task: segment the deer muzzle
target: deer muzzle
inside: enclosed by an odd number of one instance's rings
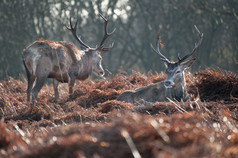
[[[173,81],[168,80],[164,82],[165,89],[166,88],[173,88],[174,86],[175,85]]]
[[[96,71],[95,69],[94,71],[97,75],[102,77],[103,75],[104,77],[104,70]]]

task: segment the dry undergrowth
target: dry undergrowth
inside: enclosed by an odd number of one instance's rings
[[[95,157],[211,157],[237,157],[238,153],[238,78],[235,73],[219,70],[208,69],[189,75],[186,79],[189,93],[194,100],[191,102],[181,103],[163,102],[151,103],[135,106],[129,103],[123,103],[114,99],[125,90],[138,88],[156,82],[160,82],[165,78],[164,74],[160,74],[154,75],[150,73],[144,75],[134,71],[129,77],[122,74],[117,74],[102,80],[78,82],[74,88],[75,90],[73,99],[68,99],[67,84],[60,84],[60,100],[57,104],[52,101],[54,96],[52,85],[44,86],[39,95],[39,100],[38,105],[32,108],[27,104],[25,91],[27,85],[25,80],[16,80],[12,78],[0,82],[0,157]]]

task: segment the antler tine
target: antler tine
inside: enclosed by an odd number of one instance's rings
[[[195,28],[199,35],[199,39],[198,43],[195,43],[195,46],[190,54],[185,55],[181,60],[179,57],[178,63],[182,63],[183,61],[189,57],[194,54],[194,53],[200,45],[202,41],[203,37],[203,33],[200,32],[196,25],[194,25]]]
[[[157,38],[156,47],[159,52],[160,40],[160,29],[157,36]]]
[[[105,40],[115,32],[116,28],[114,28],[114,30],[110,33],[108,33],[107,28],[109,19],[106,19],[100,12],[99,16],[103,18],[105,24],[104,29],[105,34],[98,48],[96,49],[103,51],[107,51],[111,49],[113,47],[114,43],[112,43],[110,47],[105,48],[103,47]]]
[[[70,27],[69,27],[66,25],[65,25],[67,29],[71,31],[76,40],[85,48],[91,48],[83,42],[80,37],[78,37],[77,33],[76,35],[77,29],[78,19],[76,22],[74,27],[73,28],[72,21],[72,17],[70,17]]]
[[[157,50],[155,50],[152,44],[150,45],[153,51],[159,55],[162,61],[168,63],[166,64],[172,63],[160,52],[159,48],[160,44],[160,30],[158,33],[156,45],[157,46]]]
[[[160,53],[160,51],[155,50],[152,44],[150,45],[153,51],[159,55],[162,61],[167,63],[168,65],[170,62],[164,55]]]
[[[112,47],[113,49],[114,43],[114,42],[109,46],[111,47],[107,47],[105,48],[104,49],[103,44],[100,49],[102,51],[109,51]]]
[[[65,26],[69,31],[70,29],[67,25],[66,23]],[[71,16],[70,18],[70,23],[71,21]]]

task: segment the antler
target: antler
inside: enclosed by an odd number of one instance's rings
[[[157,37],[157,44],[156,42],[157,48],[157,49],[156,51],[151,43],[151,46],[152,50],[159,55],[162,61],[168,63],[166,64],[172,63],[160,52],[159,48],[160,42],[160,30]]]
[[[197,49],[200,45],[202,41],[203,37],[203,33],[200,33],[200,32],[197,27],[195,24],[194,26],[199,35],[199,39],[198,43],[195,43],[195,46],[190,54],[185,55],[181,60],[179,56],[178,59],[178,63],[180,64],[181,63],[186,59],[192,55],[193,55],[193,54]]]
[[[69,27],[66,25],[65,25],[67,29],[71,31],[76,40],[85,48],[91,48],[89,46],[84,43],[76,33],[77,29],[77,27],[78,19],[76,22],[74,28],[72,25],[71,16],[70,18],[70,27]]]
[[[113,47],[114,43],[112,43],[110,47],[104,48],[104,44],[105,40],[115,32],[116,28],[114,28],[114,30],[110,33],[108,33],[107,28],[108,22],[109,20],[105,18],[101,13],[100,15],[103,19],[105,23],[105,27],[104,28],[105,34],[100,44],[100,46],[96,49],[102,51],[107,51],[111,49]]]

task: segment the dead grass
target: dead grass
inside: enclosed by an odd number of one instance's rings
[[[12,78],[0,82],[0,157],[22,157],[26,158],[41,157],[132,157],[136,156],[147,157],[237,157],[238,152],[238,78],[236,74],[222,70],[207,69],[188,76],[186,79],[188,87],[188,91],[195,101],[183,103],[162,102],[143,104],[139,106],[134,106],[133,104],[120,102],[114,99],[125,90],[138,88],[156,82],[160,82],[165,78],[164,74],[155,74],[150,73],[144,75],[134,71],[129,77],[122,74],[113,75],[103,80],[77,82],[76,84],[73,99],[68,99],[67,84],[60,84],[60,102],[57,104],[52,101],[54,96],[52,85],[44,86],[42,90],[39,94],[39,101],[37,106],[33,108],[26,102],[26,80],[16,80]]]

